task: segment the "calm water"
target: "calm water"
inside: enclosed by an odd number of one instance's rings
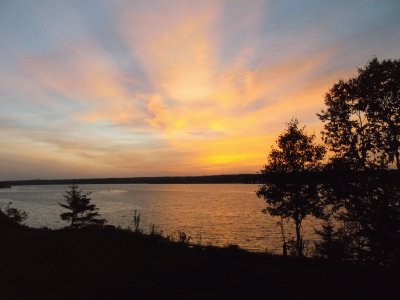
[[[255,196],[258,185],[230,184],[172,184],[168,185],[128,184],[115,184],[111,185],[79,185],[84,192],[91,192],[92,202],[98,206],[102,217],[107,219],[109,224],[118,225],[122,227],[132,227],[133,214],[135,209],[141,214],[141,228],[148,233],[151,222],[166,235],[176,237],[178,231],[183,231],[192,237],[190,242],[223,246],[230,244],[236,244],[243,248],[254,251],[281,251],[281,241],[280,230],[275,223],[279,220],[261,212],[265,205],[264,201]],[[0,189],[0,206],[3,207],[8,201],[12,201],[14,207],[25,210],[29,215],[26,224],[33,227],[41,227],[60,228],[68,225],[58,217],[64,210],[57,204],[64,201],[63,195],[69,186],[64,185],[50,185],[48,186],[21,186],[8,189]],[[313,220],[305,220],[303,227],[305,239],[314,239]],[[286,225],[289,232],[291,223]]]

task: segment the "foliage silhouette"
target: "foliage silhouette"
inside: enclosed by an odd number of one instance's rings
[[[25,211],[12,207],[11,208],[12,202],[8,202],[6,207],[4,211],[0,208],[0,222],[2,226],[6,225],[7,227],[15,225],[20,224],[25,221],[28,217],[28,215]]]
[[[95,205],[90,203],[91,199],[87,196],[91,193],[84,193],[80,190],[76,184],[71,184],[69,192],[68,190],[64,196],[67,204],[59,203],[60,206],[70,211],[60,214],[61,220],[70,221],[70,228],[79,228],[91,225],[104,225],[107,221],[104,219],[96,218],[99,216],[98,209]]]
[[[392,163],[400,171],[400,60],[386,60],[380,61],[375,57],[362,69],[358,69],[358,75],[346,81],[341,80],[332,87],[325,97],[326,110],[320,111],[319,118],[325,123],[323,133],[324,141],[335,154],[331,161],[331,166],[337,168],[344,168],[354,170],[363,170],[371,168],[386,168]]]
[[[339,229],[341,238],[345,243],[349,253],[353,259],[363,262],[373,262],[382,265],[388,265],[400,262],[400,182],[395,183],[388,181],[380,176],[372,173],[361,173],[351,180],[339,178],[336,180],[324,185],[324,193],[326,198],[326,202],[330,204],[336,220],[343,225]]]
[[[188,235],[183,231],[180,230],[177,232],[178,236],[178,240],[180,244],[188,244],[190,241],[192,237]]]
[[[352,243],[345,237],[349,237],[345,232],[343,227],[338,230],[335,230],[335,227],[330,219],[326,219],[322,224],[321,230],[315,229],[316,234],[320,236],[320,240],[315,242],[315,247],[314,254],[315,256],[335,260],[342,260],[349,259],[350,257],[348,246]]]
[[[278,181],[260,186],[256,196],[264,198],[268,206],[263,212],[286,219],[288,218],[294,221],[296,233],[296,251],[298,256],[302,256],[304,245],[302,238],[301,229],[302,222],[308,215],[312,215],[316,217],[323,217],[324,206],[319,197],[319,184],[310,182],[301,184],[281,182]],[[276,143],[279,148],[273,148],[269,155],[267,163],[262,171],[263,174],[272,172],[298,174],[313,172],[321,169],[321,161],[324,157],[325,153],[325,149],[323,146],[314,144],[315,135],[306,133],[305,127],[299,128],[297,119],[295,119],[287,123],[287,128],[278,138]],[[283,246],[285,251],[286,244],[285,240]]]
[[[19,224],[26,220],[28,218],[28,214],[24,211],[16,208],[11,207],[12,203],[13,202],[8,202],[5,211],[6,216],[12,220],[14,222]]]

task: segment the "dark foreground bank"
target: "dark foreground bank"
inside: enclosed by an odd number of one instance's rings
[[[16,226],[1,226],[0,231],[1,246],[0,251],[1,264],[0,287],[0,299],[136,299],[151,298],[174,299],[223,299],[230,298],[253,299],[258,297],[276,299],[294,298],[299,299],[367,299],[384,299],[392,295],[399,295],[398,273],[373,267],[364,267],[311,259],[300,259],[251,253],[233,248],[195,247],[171,242],[161,237],[135,234],[130,231],[111,228],[89,228],[78,230],[62,230],[54,231],[42,229],[38,230]]]

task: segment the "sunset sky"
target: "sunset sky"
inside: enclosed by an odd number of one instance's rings
[[[109,177],[254,173],[260,170],[275,139],[293,116],[318,135],[322,125],[315,114],[323,108],[324,95],[335,82],[353,75],[375,55],[380,59],[400,59],[400,0],[322,1],[259,1],[255,0],[199,1],[129,1],[117,0],[37,1],[1,0],[0,5],[0,180],[15,179]]]

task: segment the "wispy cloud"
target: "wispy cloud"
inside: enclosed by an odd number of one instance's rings
[[[324,94],[335,81],[352,75],[374,55],[383,58],[399,58],[400,26],[397,2],[338,1],[329,5],[325,3],[286,1],[161,1],[99,1],[82,3],[78,1],[52,2],[39,6],[28,4],[30,13],[18,1],[5,4],[0,15],[3,22],[1,27],[0,72],[0,130],[2,137],[0,156],[1,178],[162,175],[169,174],[201,174],[257,172],[264,163],[270,147],[286,122],[295,116],[317,133],[321,127],[315,114],[322,108]]]

